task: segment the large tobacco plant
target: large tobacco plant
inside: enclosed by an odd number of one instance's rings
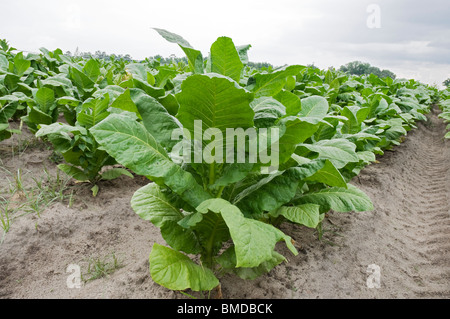
[[[349,164],[359,162],[355,144],[343,138],[326,140],[311,146],[312,137],[322,125],[333,126],[329,123],[340,116],[329,115],[329,104],[325,98],[317,96],[302,99],[288,91],[291,81],[304,66],[292,66],[265,73],[249,75],[244,71],[249,46],[236,47],[230,38],[221,37],[212,45],[210,54],[205,64],[200,52],[179,36],[164,30],[156,29],[164,38],[179,45],[187,55],[191,72],[174,78],[173,90],[165,93],[174,95],[179,106],[178,112],[169,111],[155,98],[136,88],[132,89],[133,101],[140,121],[121,114],[111,114],[89,130],[101,146],[105,150],[121,164],[140,175],[147,176],[152,182],[136,191],[131,201],[131,206],[139,216],[159,227],[168,247],[155,243],[150,254],[150,272],[154,281],[172,290],[184,290],[189,288],[195,291],[210,290],[219,285],[218,275],[223,271],[233,272],[242,278],[251,279],[269,271],[286,258],[275,250],[276,243],[282,240],[293,255],[298,254],[293,240],[276,226],[285,221],[316,228],[330,209],[340,212],[372,210],[372,203],[366,195],[355,187],[347,184],[339,169]],[[257,138],[250,136],[244,152],[235,139],[226,141],[234,144],[232,153],[218,142],[221,135],[226,136],[227,131],[240,129],[258,132]],[[210,155],[199,162],[185,156],[178,156],[180,143],[188,144],[194,149],[198,145]],[[278,148],[276,167],[259,156],[251,157],[250,147],[255,144],[259,145],[258,152],[266,152],[275,144]],[[173,132],[184,132],[186,138],[181,142],[173,138]],[[187,255],[199,255],[199,261],[195,262]],[[341,156],[337,158],[332,151],[338,151]],[[271,134],[273,128],[277,128],[278,134]]]

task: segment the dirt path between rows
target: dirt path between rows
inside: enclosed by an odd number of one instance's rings
[[[331,213],[324,226],[325,232],[323,240],[319,242],[316,231],[292,225],[282,227],[301,246],[299,256],[293,256],[280,244],[279,249],[289,260],[266,275],[252,281],[245,281],[228,274],[221,279],[223,296],[227,298],[450,298],[450,142],[443,140],[445,128],[434,110],[429,116],[429,122],[419,125],[417,130],[409,132],[404,143],[378,159],[380,163],[370,165],[352,182],[368,194],[374,202],[375,210],[371,212],[345,214]],[[88,188],[74,186],[77,190],[72,207],[66,201],[53,203],[38,216],[31,214],[15,219],[0,248],[0,298],[187,298],[180,293],[170,291],[154,283],[148,274],[148,255],[154,242],[165,244],[157,228],[139,218],[130,207],[129,202],[134,191],[146,183],[142,178],[122,178],[101,184],[99,195],[93,199]],[[24,172],[24,184],[32,185],[32,178],[41,177],[45,166],[50,174],[56,173],[55,164],[49,160],[52,151],[44,147],[31,147],[16,157],[0,148],[2,171],[16,172],[20,166]],[[110,275],[82,284],[81,288],[68,288],[67,279],[71,273],[66,271],[69,264],[80,265],[85,272],[88,258],[106,256],[114,252],[123,266]],[[12,179],[0,178],[0,195],[5,196]]]
[[[291,296],[297,298],[309,297],[332,298],[450,298],[450,142],[443,139],[445,128],[435,111],[430,114],[428,123],[418,125],[418,130],[411,131],[403,144],[379,158],[379,164],[373,164],[362,171],[360,176],[354,179],[353,183],[368,194],[374,203],[375,211],[355,214],[329,214],[333,225],[329,225],[329,230],[335,233],[328,238],[337,245],[319,249],[317,242],[310,242],[312,248],[307,250],[305,258],[295,259],[290,271],[293,285],[297,290]],[[370,269],[379,266],[380,288],[368,288],[367,280],[373,283]]]

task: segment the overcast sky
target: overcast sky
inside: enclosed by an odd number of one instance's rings
[[[220,36],[230,36],[236,45],[252,44],[249,56],[252,62],[269,62],[275,65],[312,63],[321,68],[338,67],[350,61],[359,60],[396,73],[398,77],[413,78],[429,84],[440,84],[450,76],[450,0],[304,0],[250,1],[240,0],[216,1],[176,0],[142,1],[134,0],[122,1],[112,0],[106,1],[2,0],[0,12],[0,38],[6,38],[15,48],[36,53],[40,47],[74,52],[77,47],[82,52],[99,50],[119,54],[130,54],[133,58],[138,59],[159,54],[165,56],[172,54],[184,56],[179,47],[162,39],[152,27],[162,28],[181,35],[195,48],[207,55],[211,44]]]

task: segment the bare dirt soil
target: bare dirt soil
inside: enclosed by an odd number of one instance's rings
[[[286,224],[281,228],[301,246],[299,256],[293,256],[280,244],[279,251],[288,257],[288,262],[282,264],[266,275],[252,281],[245,281],[230,275],[221,278],[223,298],[450,298],[450,142],[443,140],[445,128],[433,110],[427,123],[418,123],[418,129],[409,132],[404,143],[378,159],[379,163],[368,166],[352,182],[368,194],[376,206],[372,212],[342,214],[330,212],[324,226],[325,232],[323,239],[319,242],[316,231],[302,227]],[[137,175],[134,179],[127,177],[101,183],[97,197],[92,197],[88,186],[69,182],[61,193],[65,199],[41,205],[41,209],[19,217],[21,209],[14,213],[15,218],[0,247],[0,298],[188,298],[183,294],[166,289],[153,282],[148,271],[148,256],[154,242],[165,244],[158,229],[148,222],[141,220],[130,207],[130,200],[135,190],[148,182]],[[17,196],[11,201],[9,189],[15,185],[14,177],[20,167],[25,191],[29,195],[36,187],[36,181],[43,181],[41,186],[51,186],[56,177],[56,169],[51,148],[41,142],[33,140],[31,134],[25,133],[0,143],[0,195],[18,207],[23,197]],[[122,266],[109,275],[82,284],[81,288],[68,288],[67,279],[71,273],[66,271],[69,264],[79,264],[85,279],[90,258],[103,259],[114,254]],[[367,282],[377,277],[381,280],[379,288],[369,288]],[[379,276],[369,271],[379,266]],[[54,178],[48,182],[47,173]]]

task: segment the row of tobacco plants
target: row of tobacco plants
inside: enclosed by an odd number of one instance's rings
[[[291,238],[278,227],[286,222],[317,229],[321,234],[321,226],[327,212],[359,212],[374,209],[368,196],[348,182],[385,150],[399,144],[403,136],[421,120],[441,93],[436,89],[412,80],[381,79],[373,75],[359,77],[332,70],[325,71],[299,65],[259,70],[247,66],[249,45],[236,46],[229,37],[220,37],[212,45],[207,57],[180,36],[161,29],[154,29],[165,39],[181,47],[190,62],[167,65],[151,60],[129,63],[113,59],[109,61],[64,56],[60,50],[24,55],[2,41],[0,55],[0,141],[18,132],[9,126],[12,120],[22,120],[31,132],[52,143],[66,161],[58,167],[77,180],[90,182],[95,196],[99,181],[133,173],[147,177],[151,182],[136,191],[130,204],[138,215],[158,227],[167,245],[154,244],[149,257],[151,275],[154,281],[172,290],[208,291],[218,286],[221,275],[230,272],[245,279],[253,279],[269,271],[287,258],[274,249],[281,240],[295,256],[297,251]],[[220,145],[218,136],[227,136],[231,132],[257,132],[245,135],[245,143],[233,138]],[[251,154],[255,144],[259,153],[277,155],[275,167],[261,156]],[[211,156],[197,156],[191,151],[199,148]],[[180,143],[191,152],[180,157]],[[174,132],[184,132],[182,143],[174,137]],[[188,255],[198,256],[195,263]]]
[[[439,104],[442,111],[439,115],[440,119],[441,117],[447,125],[447,130],[449,131],[445,136],[445,138],[450,139],[450,88],[446,90],[441,92],[441,100]]]

